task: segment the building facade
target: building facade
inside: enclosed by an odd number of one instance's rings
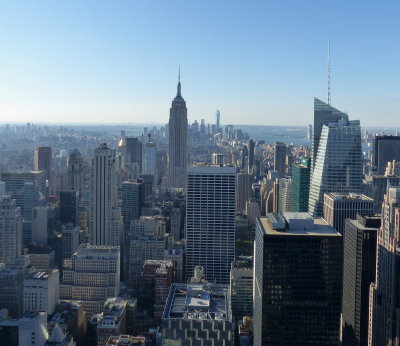
[[[235,256],[235,206],[236,184],[236,167],[199,165],[188,167],[186,213],[186,239],[187,243],[186,252],[186,276],[190,277],[192,271],[195,266],[204,266],[208,281],[222,283],[229,283],[230,266]]]

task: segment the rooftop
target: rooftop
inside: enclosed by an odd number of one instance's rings
[[[275,235],[282,236],[336,236],[340,237],[341,235],[322,218],[313,219],[308,213],[302,213],[288,212],[283,214],[269,213],[264,217],[259,218],[259,224],[263,229],[264,233],[271,236]]]
[[[336,201],[339,200],[350,200],[348,199],[355,200],[362,200],[369,201],[373,202],[373,199],[363,194],[351,193],[344,193],[332,192],[334,193],[329,193],[325,194],[326,196],[331,198]]]
[[[172,284],[167,301],[163,317],[165,319],[181,319],[204,320],[231,320],[230,306],[228,300],[228,285],[223,285],[207,283],[208,284]]]

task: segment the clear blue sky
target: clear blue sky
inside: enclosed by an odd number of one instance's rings
[[[64,1],[18,1],[0,0],[0,122],[15,121],[48,122],[146,122],[164,123],[168,121],[170,103],[176,92],[177,72],[180,63],[182,74],[182,93],[187,102],[189,121],[202,118],[213,122],[216,106],[220,107],[222,123],[276,125],[304,125],[312,122],[313,96],[326,100],[326,71],[327,41],[331,39],[332,55],[332,105],[349,113],[350,119],[360,119],[363,125],[400,126],[400,1],[309,1],[305,0],[279,1],[164,0]]]

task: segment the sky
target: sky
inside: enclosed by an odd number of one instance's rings
[[[208,122],[215,122],[215,109],[220,108],[222,124],[289,125],[305,125],[313,122],[313,98],[327,99],[327,49],[329,39],[331,43],[331,97],[333,106],[349,113],[350,119],[359,119],[364,126],[400,126],[400,1],[354,1],[296,0],[288,1],[184,0],[45,1],[0,0],[0,122],[105,123],[167,123],[171,102],[176,93],[178,66],[181,66],[182,94],[187,103],[189,122],[203,118]]]

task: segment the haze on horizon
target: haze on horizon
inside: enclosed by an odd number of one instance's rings
[[[115,2],[103,1],[34,2],[22,1],[0,1],[0,43],[2,50],[0,57],[0,122],[103,123],[167,123],[171,99],[175,96],[178,65],[182,67],[182,94],[187,103],[189,122],[203,118],[213,123],[216,108],[220,107],[222,123],[273,125],[305,125],[312,122],[313,96],[326,101],[327,79],[326,73],[327,41],[331,41],[332,106],[348,113],[351,119],[360,119],[362,126],[398,126],[400,102],[400,48],[396,43],[400,33],[398,21],[400,2],[369,3],[364,1],[308,2],[285,1],[277,2],[204,1],[200,2],[168,1],[124,1]]]

